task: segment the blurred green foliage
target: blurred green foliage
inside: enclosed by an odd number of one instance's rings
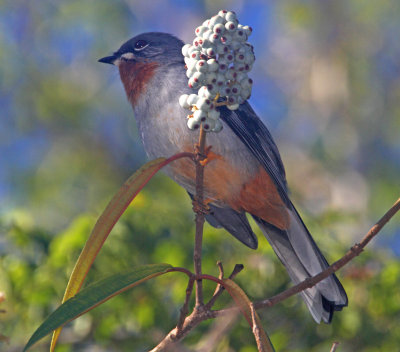
[[[5,0],[0,2],[0,291],[6,293],[6,301],[0,303],[0,334],[10,337],[9,345],[0,341],[0,350],[19,351],[42,320],[58,306],[72,268],[97,218],[120,185],[145,159],[132,114],[115,70],[96,63],[97,59],[117,49],[122,42],[140,32],[158,30],[173,33],[188,41],[192,38],[193,27],[222,8],[236,9],[242,22],[255,28],[251,40],[255,47],[257,59],[253,74],[256,79],[251,103],[269,127],[280,148],[293,198],[313,235],[330,262],[340,257],[399,196],[400,124],[400,4],[397,0],[373,1],[344,0],[220,1],[199,1],[71,0],[30,2]],[[301,299],[295,297],[259,313],[277,351],[329,351],[333,341],[340,341],[339,351],[396,351],[400,343],[400,266],[399,215],[386,226],[376,242],[339,274],[349,296],[349,307],[335,314],[332,325],[315,325]],[[89,283],[134,265],[164,262],[191,268],[194,227],[190,203],[186,193],[162,175],[156,177],[130,207],[111,234],[87,278]],[[59,351],[144,351],[155,345],[176,323],[185,292],[186,277],[177,273],[161,277],[118,296],[64,328]],[[256,251],[247,249],[222,230],[216,230],[207,225],[204,243],[204,272],[217,275],[216,260],[222,260],[228,273],[237,262],[246,265],[236,280],[254,300],[271,296],[290,286],[287,275],[264,238],[259,236],[260,248]],[[245,320],[240,318],[212,350],[246,352],[255,351],[254,339]],[[184,344],[193,348],[214,329],[213,322],[205,322],[184,340]],[[48,339],[32,349],[45,352]],[[217,307],[230,303],[225,293]],[[205,291],[210,295],[215,287],[208,283]]]
[[[381,250],[368,250],[339,274],[349,296],[350,306],[335,315],[332,325],[314,323],[301,299],[296,296],[274,307],[260,312],[263,323],[278,351],[328,351],[333,341],[340,341],[341,351],[390,351],[400,343],[400,302],[398,288],[400,284],[400,262]],[[32,225],[28,214],[21,213],[2,221],[2,225],[9,252],[1,257],[0,286],[6,293],[7,299],[2,305],[7,311],[1,318],[2,333],[11,338],[10,351],[18,350],[33,331],[59,303],[72,268],[95,221],[93,214],[80,214],[66,229],[55,236]],[[177,266],[192,267],[191,258],[194,228],[192,212],[184,191],[163,176],[158,176],[128,209],[113,231],[90,271],[87,282],[92,282],[128,267],[150,263],[166,262]],[[95,344],[100,351],[144,351],[152,346],[175,325],[185,293],[186,277],[178,273],[172,273],[153,280],[118,296],[65,327],[60,341],[64,351],[83,351]],[[284,269],[264,239],[259,235],[260,247],[256,252],[246,248],[223,231],[214,229],[206,225],[204,246],[204,272],[218,276],[215,260],[222,260],[227,273],[237,263],[244,263],[245,269],[236,280],[254,300],[271,296],[290,286]],[[346,251],[346,246],[326,230],[339,221],[343,223],[355,221],[333,213],[315,220],[305,217],[321,248],[329,248],[328,257],[331,261],[340,257]],[[224,351],[255,351],[254,340],[246,321],[241,318],[213,350]],[[205,322],[186,338],[185,344],[192,346],[208,336],[212,322]],[[216,306],[220,308],[231,302],[226,292]],[[45,351],[49,342],[45,340],[32,350]],[[209,297],[214,289],[213,284],[206,283],[206,293]],[[225,324],[222,318],[219,324]]]

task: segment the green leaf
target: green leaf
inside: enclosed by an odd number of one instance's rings
[[[78,259],[72,272],[63,297],[62,303],[76,294],[79,290],[92,264],[100,250],[115,224],[132,201],[142,189],[161,168],[180,158],[187,157],[192,157],[192,153],[180,153],[168,158],[159,158],[149,162],[144,165],[137,171],[125,182],[112,199],[97,221]],[[54,330],[50,351],[54,351],[61,329]]]
[[[34,333],[24,348],[23,352],[27,351],[32,345],[45,336],[53,331],[106,301],[114,296],[119,294],[143,282],[160,275],[167,273],[173,267],[169,264],[154,264],[150,265],[144,265],[122,273],[116,274],[90,285],[82,290],[73,297],[69,299],[53,312]]]

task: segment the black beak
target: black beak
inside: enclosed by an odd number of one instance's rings
[[[107,56],[102,58],[98,60],[98,62],[110,64],[114,65],[114,63],[117,59],[118,57],[115,55],[110,55],[112,56]]]

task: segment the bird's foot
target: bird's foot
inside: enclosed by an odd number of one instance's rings
[[[204,152],[201,152],[200,147],[197,143],[195,146],[195,153],[197,157],[197,161],[198,159],[200,163],[205,160],[206,160],[210,151],[212,147],[213,146],[209,146],[205,147]]]
[[[213,200],[209,199],[205,199],[203,202],[199,202],[197,198],[195,196],[192,201],[193,209],[194,212],[196,213],[200,213],[205,215],[209,213],[210,212],[210,208],[208,204]]]
[[[218,155],[212,152],[211,153],[212,146],[207,146],[205,149],[204,153],[200,153],[198,144],[195,146],[196,150],[195,151],[197,159],[201,166],[205,167],[208,163],[216,159],[221,159],[221,156]]]

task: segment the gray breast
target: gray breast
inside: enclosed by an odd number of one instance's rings
[[[159,157],[168,157],[183,151],[190,146],[190,151],[194,151],[194,145],[198,142],[199,131],[190,131],[186,124],[186,117],[189,112],[179,106],[178,102],[180,95],[194,93],[191,89],[187,87],[187,79],[185,75],[176,75],[173,67],[167,70],[158,71],[155,75],[146,94],[139,99],[134,111],[140,133],[146,152],[151,159]],[[207,134],[206,144],[212,146],[212,151],[219,155],[246,174],[253,174],[260,165],[247,148],[226,124],[220,133],[211,132]],[[184,185],[177,180],[184,187],[188,189],[188,185]]]

